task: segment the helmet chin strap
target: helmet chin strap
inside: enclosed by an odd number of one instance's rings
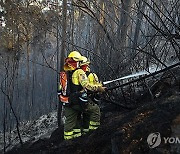
[[[78,61],[77,64],[76,68],[80,68],[80,63]]]

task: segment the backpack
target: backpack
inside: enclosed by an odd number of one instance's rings
[[[63,105],[80,104],[81,106],[81,102],[83,104],[87,103],[88,99],[87,101],[87,96],[86,92],[80,92],[79,86],[78,88],[77,86],[72,84],[72,77],[71,79],[73,72],[66,71],[68,72],[62,71],[61,73],[60,71],[59,77],[60,81],[59,79],[59,86],[58,91],[59,101],[63,103]]]

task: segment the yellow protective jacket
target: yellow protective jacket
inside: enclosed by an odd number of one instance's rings
[[[81,69],[78,69],[74,71],[72,75],[72,83],[76,85],[80,85],[84,88],[91,91],[98,91],[98,88],[103,86],[102,85],[102,84],[99,83],[99,82],[95,84],[94,82],[96,81],[94,80],[99,78],[93,78],[92,76],[94,76],[91,72],[91,75],[89,74],[90,76],[87,77],[86,73]],[[97,77],[97,74],[96,76]]]

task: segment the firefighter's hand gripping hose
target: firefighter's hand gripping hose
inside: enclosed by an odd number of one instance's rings
[[[106,91],[107,88],[102,86],[101,86],[99,87],[98,87],[97,91],[101,93]]]

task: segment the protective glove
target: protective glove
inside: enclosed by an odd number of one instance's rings
[[[105,92],[107,88],[102,86],[99,86],[97,89],[97,91],[103,93],[101,92]]]

